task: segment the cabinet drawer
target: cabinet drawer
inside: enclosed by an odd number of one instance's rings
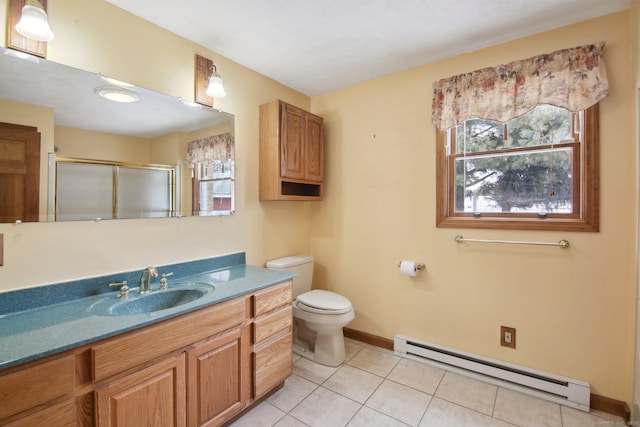
[[[259,350],[254,353],[254,399],[259,397],[279,384],[292,374],[292,351],[293,335],[290,333],[272,344]]]
[[[100,380],[159,357],[226,330],[243,325],[247,318],[247,306],[245,298],[241,297],[230,301],[222,303],[191,313],[153,325],[95,346],[92,349],[93,381]]]
[[[75,373],[75,355],[71,355],[34,366],[0,377],[0,419],[4,418],[65,395],[73,393]]]
[[[282,331],[292,332],[292,307],[288,305],[276,311],[256,318],[253,325],[253,341],[255,345],[271,337],[275,336]]]
[[[265,290],[260,291],[255,294],[254,303],[254,315],[256,317],[280,307],[291,303],[293,295],[292,286],[292,282],[290,280],[281,284],[273,286]]]
[[[75,399],[70,399],[27,416],[6,424],[5,427],[24,427],[45,426],[68,427],[72,427],[76,426],[76,412],[75,414],[76,404]]]

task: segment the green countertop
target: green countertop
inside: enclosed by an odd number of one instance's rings
[[[98,294],[0,315],[0,369],[2,369],[70,349],[139,328],[190,312],[258,290],[293,278],[295,274],[242,264],[183,276],[170,277],[169,286],[178,286],[182,282],[194,281],[210,283],[215,289],[200,299],[175,307],[149,313],[129,315],[102,315],[90,310],[92,306],[106,298],[117,298],[119,291]],[[151,288],[153,292],[160,292],[156,278]],[[131,288],[131,295],[137,294],[137,288]],[[42,292],[48,291],[44,285]]]

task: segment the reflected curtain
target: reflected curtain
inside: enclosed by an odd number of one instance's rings
[[[433,83],[432,122],[438,128],[444,130],[462,123],[470,117],[475,117],[502,122],[515,118],[533,109],[537,104],[551,104],[575,112],[586,109],[608,96],[608,83],[604,63],[601,57],[605,42],[593,44],[559,51],[455,76],[440,80]]]
[[[230,132],[201,139],[188,142],[186,162],[191,168],[195,163],[210,164],[217,160],[223,162],[230,160],[234,161],[234,137]]]

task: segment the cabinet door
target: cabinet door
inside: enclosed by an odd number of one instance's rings
[[[181,355],[157,363],[146,368],[101,387],[96,390],[96,401],[97,427],[120,427],[124,426],[139,427],[184,427],[186,423],[185,354]]]
[[[243,329],[237,329],[198,345],[188,352],[188,370],[189,374],[188,397],[188,423],[189,427],[218,425],[227,420],[244,408],[246,400],[245,385],[244,379],[245,371],[243,356]]]
[[[306,136],[305,135],[305,111],[286,104],[282,104],[281,111],[281,177],[292,179],[304,179],[305,175],[304,165],[305,159],[304,148]]]
[[[37,222],[39,218],[40,162],[40,153],[41,135],[36,128],[2,123],[0,127],[0,222],[14,222],[18,220],[25,222]]]
[[[304,148],[305,162],[305,180],[319,182],[323,182],[323,172],[324,166],[323,164],[324,152],[323,118],[309,114],[306,114],[306,144]]]
[[[254,397],[258,398],[281,383],[292,374],[292,351],[293,335],[290,333],[265,346],[255,350],[254,355]]]

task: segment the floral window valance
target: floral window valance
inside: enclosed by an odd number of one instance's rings
[[[228,160],[234,160],[234,138],[230,132],[201,139],[188,142],[186,163],[192,167],[196,163],[210,164],[216,161],[226,162]]]
[[[605,42],[562,50],[530,58],[451,77],[433,83],[432,122],[438,128],[444,130],[460,124],[470,117],[475,117],[503,122],[519,116],[533,109],[537,104],[549,104],[567,109],[574,112],[588,108],[608,96],[608,83],[604,63],[601,57]]]

